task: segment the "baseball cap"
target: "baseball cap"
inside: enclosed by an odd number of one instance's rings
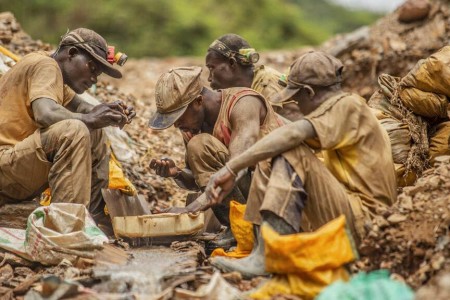
[[[203,86],[200,79],[200,75],[202,71],[202,67],[181,67],[173,69],[161,75],[156,84],[155,93],[156,111],[151,115],[148,126],[153,129],[166,129],[175,123],[183,114],[186,110],[189,104],[201,93]]]
[[[333,56],[321,51],[309,51],[301,56],[291,65],[289,74],[287,80],[287,86],[279,93],[269,100],[274,103],[281,103],[293,97],[303,86],[308,85],[324,87],[332,85],[341,82],[341,76],[343,65],[341,61]]]
[[[62,38],[59,47],[64,46],[70,46],[72,45],[76,47],[84,50],[90,54],[94,58],[96,62],[100,63],[102,67],[102,71],[108,75],[114,78],[122,78],[122,75],[120,71],[112,67],[112,64],[107,60],[108,50],[108,46],[105,39],[97,33],[92,30],[84,28],[79,28],[66,33]]]

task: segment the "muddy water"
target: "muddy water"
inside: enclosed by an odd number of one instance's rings
[[[100,293],[109,293],[126,295],[127,294],[143,294],[147,296],[154,295],[162,291],[160,281],[164,276],[173,275],[180,271],[178,267],[182,262],[193,259],[193,257],[184,253],[176,252],[166,247],[144,247],[130,250],[134,258],[125,266],[117,266],[99,267],[94,269],[94,277],[101,279],[103,282],[93,287],[93,289]]]

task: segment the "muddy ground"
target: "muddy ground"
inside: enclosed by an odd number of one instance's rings
[[[413,187],[407,187],[399,191],[398,202],[390,209],[381,211],[360,249],[361,258],[351,266],[354,272],[388,268],[394,278],[404,281],[417,291],[417,299],[448,299],[450,294],[450,244],[449,226],[450,160],[444,156],[430,169],[426,171]],[[49,274],[56,274],[63,278],[74,279],[85,287],[84,295],[98,295],[118,299],[128,299],[140,294],[154,295],[154,299],[184,298],[187,290],[194,290],[202,284],[207,284],[215,272],[207,263],[202,241],[176,243],[169,247],[154,246],[130,249],[124,243],[116,244],[112,262],[104,259],[77,266],[62,265],[57,267],[49,268],[22,260],[9,253],[0,252],[0,299],[21,298],[32,287],[43,287],[42,278]],[[181,166],[184,159],[184,146],[178,131],[172,128],[161,132],[153,131],[147,127],[149,114],[154,108],[154,86],[159,75],[173,67],[193,65],[203,65],[203,58],[174,57],[162,59],[130,59],[123,68],[124,78],[119,81],[101,77],[97,88],[89,92],[102,101],[112,101],[119,98],[133,104],[138,114],[132,124],[126,126],[123,130],[129,136],[122,140],[125,146],[117,151],[127,175],[147,201],[150,209],[155,210],[173,205],[184,205],[186,192],[179,189],[172,180],[159,178],[148,169],[150,158],[171,157]],[[398,22],[399,10],[381,19],[371,27],[363,28],[347,35],[338,36],[319,47],[337,56],[345,65],[344,89],[360,93],[367,98],[377,89],[377,76],[382,73],[400,76],[405,75],[419,59],[424,58],[450,42],[450,18],[448,1],[434,1],[426,18],[408,23]],[[52,46],[33,39],[20,29],[20,25],[11,14],[3,13],[0,17],[0,39],[3,45],[20,56],[36,50],[51,50]],[[263,52],[261,62],[285,72],[294,59],[311,48],[300,48],[288,51]],[[25,223],[25,217],[33,207],[31,203],[22,207],[10,206],[0,209],[0,226],[20,227]],[[261,277],[251,281],[242,280],[238,274],[223,274],[231,285],[242,291],[248,290],[260,283]],[[292,296],[281,296],[276,299],[297,299]],[[202,76],[207,86],[205,69]]]

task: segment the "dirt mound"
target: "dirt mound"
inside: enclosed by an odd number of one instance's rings
[[[8,12],[0,12],[0,37],[1,45],[5,46],[16,55],[20,55],[22,56],[35,51],[41,50],[48,51],[52,49],[52,46],[39,40],[33,40],[28,34],[24,32],[12,13]]]
[[[403,23],[398,20],[401,8],[379,20],[372,26],[362,28],[350,34],[337,37],[325,43],[321,48],[341,59],[344,64],[344,87],[358,93],[366,98],[370,97],[377,88],[377,78],[379,74],[384,73],[401,77],[405,75],[415,64],[418,60],[427,57],[450,42],[450,22],[449,1],[433,1],[427,18],[413,22]]]
[[[450,203],[449,199],[450,189],[450,156],[442,156],[437,158],[435,167],[426,171],[414,186],[405,188],[399,196],[396,204],[385,210],[380,210],[368,235],[363,241],[360,248],[361,260],[356,264],[359,268],[366,271],[385,268],[405,279],[412,287],[417,288],[424,284],[441,271],[450,271],[450,237],[449,233],[450,225]]]

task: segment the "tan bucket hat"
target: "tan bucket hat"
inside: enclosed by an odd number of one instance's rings
[[[166,129],[175,123],[183,114],[186,110],[189,104],[201,93],[203,86],[201,83],[200,76],[202,71],[202,67],[182,67],[178,68],[172,69],[170,71],[161,75],[156,83],[155,98],[156,106],[157,110],[151,115],[148,126],[153,129]]]
[[[84,50],[90,54],[94,58],[96,62],[100,63],[102,67],[102,71],[108,75],[114,78],[121,78],[122,76],[120,71],[112,67],[112,64],[107,60],[108,50],[108,46],[104,38],[94,31],[89,29],[83,28],[79,28],[69,32],[62,37],[59,47],[64,46],[70,46],[72,45],[76,47]]]
[[[343,65],[340,60],[331,55],[321,51],[309,51],[301,56],[291,65],[289,74],[287,80],[287,87],[270,99],[271,102],[276,103],[281,103],[293,97],[303,86],[308,85],[326,87],[341,82],[341,76]]]

